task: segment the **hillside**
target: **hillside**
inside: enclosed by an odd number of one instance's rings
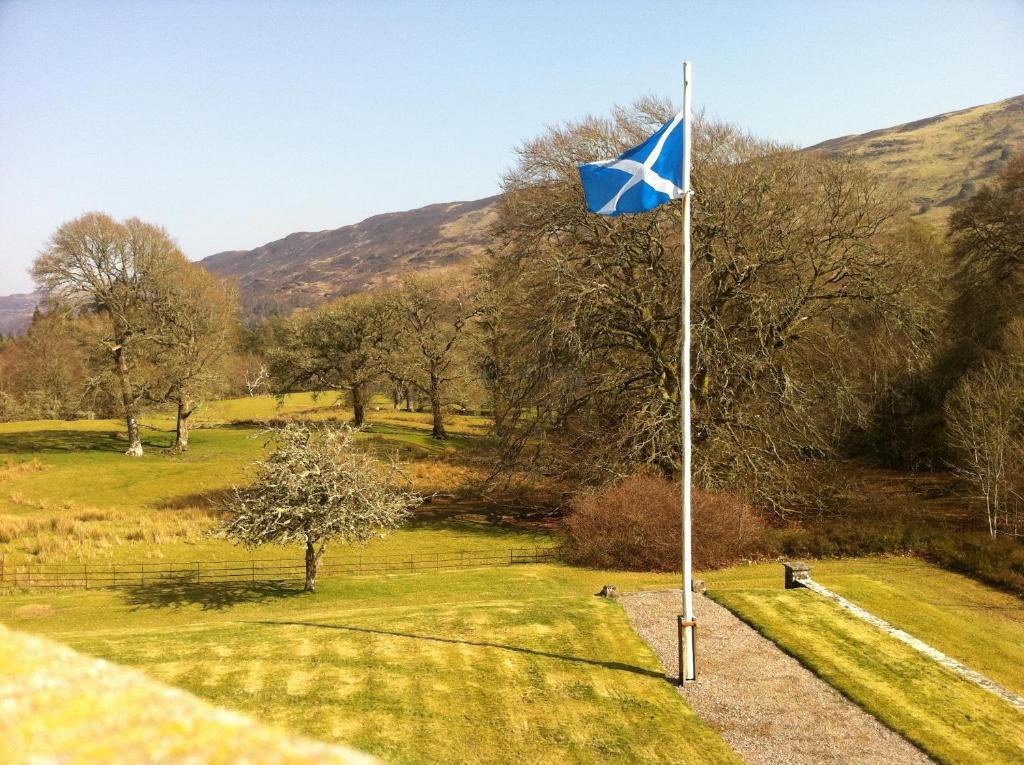
[[[1024,94],[1001,101],[943,114],[871,132],[832,139],[808,148],[860,159],[867,163],[877,172],[895,181],[914,201],[916,215],[925,220],[938,223],[944,221],[955,201],[972,195],[980,184],[993,177],[1012,154],[1024,152]]]
[[[390,285],[404,273],[442,270],[464,264],[484,252],[490,240],[487,228],[494,219],[496,196],[480,200],[436,204],[414,210],[376,215],[356,224],[330,230],[294,233],[255,249],[221,252],[199,261],[213,273],[238,279],[246,311],[250,316],[313,305],[331,298]],[[836,138],[807,148],[858,158],[902,187],[912,200],[918,217],[941,226],[953,202],[974,192],[978,186],[994,176],[1012,154],[1024,151],[1024,94],[1003,101],[939,115],[867,133]],[[18,331],[26,325],[37,298],[31,294],[0,297],[0,334]]]
[[[0,296],[0,336],[20,333],[27,327],[32,317],[32,313],[40,298],[39,293],[29,293]]]
[[[314,233],[298,233],[249,251],[219,253],[200,261],[216,274],[238,277],[247,309],[251,314],[265,314],[272,310],[312,305],[325,299],[391,284],[403,273],[452,267],[482,252],[488,243],[487,226],[494,218],[493,199],[433,205],[421,209],[375,216],[355,225]],[[891,179],[912,200],[916,217],[941,226],[955,201],[973,194],[978,186],[994,176],[1012,154],[1024,151],[1024,95],[989,104],[947,113],[866,133],[835,138],[807,148],[862,160],[881,176]]]
[[[404,273],[437,271],[464,263],[483,252],[489,241],[488,227],[493,220],[495,197],[473,201],[436,204],[414,210],[376,215],[356,224],[332,230],[296,233],[252,250],[222,252],[199,261],[216,275],[237,277],[246,309],[252,314],[265,314],[275,309],[287,310],[296,307],[314,305],[327,299],[393,284]]]

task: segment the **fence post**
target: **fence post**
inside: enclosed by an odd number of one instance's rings
[[[4,580],[5,568],[5,553],[0,553],[0,584],[3,584]]]
[[[88,565],[86,562],[84,565],[84,571],[85,589],[89,589],[88,569]]]
[[[111,564],[112,578],[112,586],[115,587],[117,586],[117,564]]]
[[[255,583],[256,579],[256,573],[255,560],[251,560],[252,572],[252,582]]]
[[[195,582],[197,585],[200,581],[200,563],[198,560],[196,563],[196,577]]]
[[[514,549],[515,548],[510,548],[509,553],[509,566],[513,565],[514,561],[513,557]]]

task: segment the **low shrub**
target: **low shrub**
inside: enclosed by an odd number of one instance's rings
[[[696,491],[694,497],[694,564],[697,569],[710,569],[753,559],[857,557],[882,554],[913,555],[1024,598],[1024,540],[1004,537],[993,539],[983,532],[957,530],[941,524],[861,517],[816,519],[797,526],[769,529],[761,516],[752,507],[731,495]],[[679,486],[655,475],[639,474],[599,489],[579,494],[571,502],[564,523],[566,534],[563,550],[564,558],[571,563],[605,569],[678,572],[680,565],[681,526]]]
[[[570,503],[569,512],[564,522],[566,536],[563,552],[566,559],[576,564],[608,569],[648,571],[679,571],[681,542],[680,491],[678,484],[651,474],[638,474],[612,485],[578,495]],[[765,529],[765,523],[752,507],[733,496],[697,491],[694,496],[693,522],[694,536],[693,552],[695,568],[706,569],[729,565],[744,559]]]
[[[1013,593],[1024,598],[1024,546],[1019,539],[1001,538],[993,540],[983,533],[931,539],[922,553],[923,557],[943,567],[971,577]]]

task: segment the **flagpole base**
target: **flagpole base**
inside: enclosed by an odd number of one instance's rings
[[[697,623],[696,619],[688,620],[682,615],[677,616],[679,661],[679,671],[678,682],[680,686],[696,680],[696,629]],[[692,656],[688,655],[692,650]]]

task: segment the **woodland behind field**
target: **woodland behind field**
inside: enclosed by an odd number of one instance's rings
[[[386,395],[396,407],[432,412],[432,437],[446,439],[445,417],[453,412],[477,411],[493,418],[487,491],[546,486],[551,503],[640,474],[671,482],[680,470],[680,206],[675,202],[648,214],[608,219],[587,213],[575,168],[639,143],[671,115],[670,104],[648,98],[605,117],[566,123],[520,145],[504,183],[493,232],[497,243],[467,276],[409,276],[396,288],[356,295],[250,325],[240,323],[235,289],[186,260],[167,233],[157,226],[90,213],[59,228],[38,259],[33,273],[47,297],[24,335],[5,340],[0,351],[0,419],[123,417],[130,437],[140,412],[160,407],[178,412],[178,450],[188,449],[188,417],[204,402],[223,395],[343,390],[361,426],[374,395]],[[702,490],[753,509],[794,551],[857,546],[945,548],[959,561],[966,535],[976,531],[1006,547],[997,569],[1019,558],[1024,523],[1024,158],[1011,159],[995,181],[959,203],[941,226],[911,220],[909,203],[861,163],[762,141],[731,125],[702,118],[693,127],[693,374],[689,388],[694,414],[695,479]],[[900,526],[864,539],[869,520],[851,518],[851,465],[943,476],[944,490],[972,514],[969,524],[936,532]]]

